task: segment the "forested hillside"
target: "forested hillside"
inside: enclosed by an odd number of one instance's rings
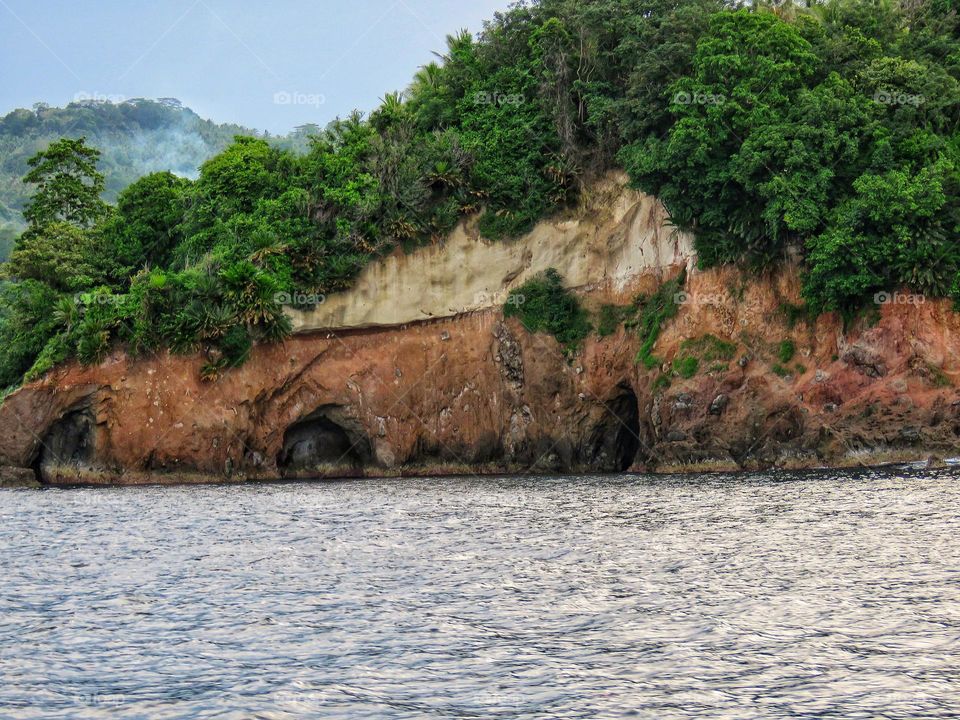
[[[226,147],[237,134],[253,134],[252,129],[230,124],[218,124],[203,119],[171,97],[159,100],[136,99],[118,103],[91,100],[74,102],[62,108],[38,104],[32,109],[17,109],[0,118],[0,258],[7,258],[6,248],[23,226],[22,211],[32,190],[21,181],[28,169],[27,159],[62,137],[86,137],[88,142],[102,151],[100,167],[106,178],[104,200],[115,202],[118,192],[143,175],[166,169],[185,177],[196,177],[200,164]]]
[[[303,155],[245,136],[202,165],[196,181],[161,172],[146,176],[119,193],[115,207],[97,197],[106,189],[95,138],[59,143],[34,158],[27,178],[34,197],[26,206],[29,225],[4,270],[13,283],[6,287],[0,324],[0,385],[37,376],[69,356],[95,363],[117,342],[136,354],[164,345],[178,352],[205,351],[209,379],[244,360],[253,342],[279,340],[290,330],[280,304],[285,297],[325,294],[348,287],[364,264],[394,248],[441,241],[461,217],[478,212],[481,231],[490,238],[514,237],[548,214],[575,201],[586,180],[610,168],[625,167],[633,185],[662,199],[677,226],[694,231],[701,264],[743,263],[760,271],[793,255],[802,259],[807,310],[855,313],[877,293],[904,287],[934,296],[958,295],[960,39],[953,1],[834,0],[802,9],[789,4],[740,8],[711,0],[542,0],[496,16],[476,39],[465,32],[450,36],[441,60],[423,67],[404,91],[387,94],[378,109],[332,122]]]

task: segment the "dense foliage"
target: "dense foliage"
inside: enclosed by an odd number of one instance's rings
[[[0,301],[0,386],[37,374],[69,356],[95,362],[119,341],[136,353],[161,348],[206,352],[208,378],[244,360],[253,341],[281,339],[289,329],[281,307],[348,287],[366,262],[394,248],[440,241],[463,215],[478,213],[481,231],[493,238],[515,236],[574,199],[589,176],[620,164],[636,186],[663,199],[677,225],[694,230],[701,264],[744,262],[759,268],[796,255],[804,265],[804,291],[809,311],[853,311],[877,292],[906,287],[932,295],[960,294],[958,175],[960,86],[960,29],[952,0],[832,0],[801,9],[789,4],[744,8],[714,0],[542,0],[497,15],[476,39],[466,32],[449,37],[445,54],[419,71],[406,91],[388,94],[368,118],[355,114],[316,131],[306,152],[245,135],[203,165],[195,181],[158,171],[118,192],[115,207],[98,203],[104,181],[91,142],[38,146],[28,179],[33,200],[21,203],[30,226],[17,240]],[[673,284],[637,306],[642,363],[657,365],[652,349],[661,325],[676,310]],[[546,330],[556,300],[565,298],[558,278],[543,277],[531,297],[542,298]],[[611,310],[599,331],[608,333],[615,314]]]
[[[958,181],[958,121],[960,117],[960,48],[954,3],[934,0],[901,5],[885,2],[828,2],[801,13],[788,7],[780,12],[723,11],[712,16],[689,56],[689,69],[666,88],[670,116],[666,125],[631,141],[619,153],[635,184],[663,199],[676,223],[695,230],[700,261],[704,265],[741,260],[764,266],[794,249],[806,259],[805,295],[812,309],[849,311],[876,292],[907,286],[919,292],[942,296],[950,291],[960,269]]]

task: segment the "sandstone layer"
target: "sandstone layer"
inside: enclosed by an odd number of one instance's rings
[[[585,191],[579,208],[538,224],[529,234],[511,241],[490,241],[480,236],[475,217],[458,225],[445,242],[408,253],[399,251],[365,268],[350,291],[331,295],[308,311],[290,310],[296,333],[318,330],[388,326],[447,317],[502,306],[509,291],[549,267],[563,275],[567,286],[581,293],[603,293],[614,299],[632,298],[640,281],[675,265],[689,263],[695,255],[692,236],[670,226],[664,206],[651,197],[626,188],[626,176],[614,172]]]

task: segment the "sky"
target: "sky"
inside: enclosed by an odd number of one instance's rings
[[[62,106],[76,99],[103,98],[117,102],[132,97],[175,97],[204,117],[220,122],[233,122],[280,135],[305,122],[323,124],[354,109],[371,110],[386,92],[405,89],[417,68],[434,58],[431,51],[444,51],[446,35],[464,27],[476,33],[495,11],[507,8],[508,0],[121,0],[0,0],[0,114],[39,102]]]

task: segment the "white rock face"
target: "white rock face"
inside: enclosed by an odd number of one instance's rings
[[[443,244],[422,247],[407,255],[398,251],[365,267],[352,289],[326,297],[324,302],[307,311],[288,309],[295,332],[386,326],[453,316],[504,304],[508,292],[539,272],[553,267],[563,275],[567,286],[580,291],[605,287],[615,295],[627,293],[639,277],[680,263],[689,264],[694,256],[693,237],[672,227],[665,209],[656,199],[626,187],[625,176],[616,173],[586,191],[582,209],[538,223],[529,234],[512,241],[490,241],[478,236],[475,218],[460,223]]]

